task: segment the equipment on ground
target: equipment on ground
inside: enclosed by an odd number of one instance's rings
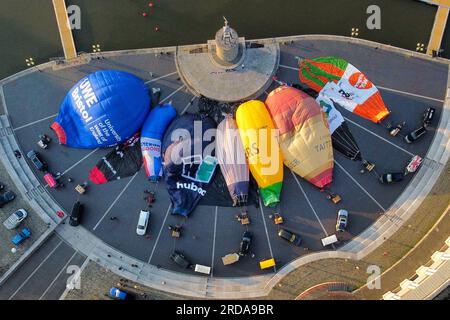
[[[228,254],[223,257],[222,256],[222,261],[224,265],[229,265],[237,262],[238,261],[239,261],[240,256],[236,253],[230,253],[232,254]]]
[[[11,241],[14,245],[18,246],[19,245],[27,239],[31,237],[31,233],[29,229],[25,227],[11,239]]]
[[[260,261],[260,269],[262,270],[275,267],[276,263],[276,262],[274,258],[270,258],[262,261]]]

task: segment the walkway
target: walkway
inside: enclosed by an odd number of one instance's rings
[[[58,27],[65,56],[67,60],[73,59],[77,57],[77,53],[73,37],[68,18],[68,13],[66,7],[65,0],[53,0],[53,4],[57,21]]]

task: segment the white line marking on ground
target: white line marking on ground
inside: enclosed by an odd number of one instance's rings
[[[214,217],[214,221],[213,244],[212,256],[211,267],[211,275],[209,276],[213,277],[214,266],[215,256],[215,250],[216,236],[217,224],[218,210],[218,206],[216,206],[215,209]]]
[[[186,86],[184,85],[181,86],[177,89],[174,91],[169,95],[160,101],[159,103],[163,103],[169,99],[173,96],[178,92],[184,88]]]
[[[158,243],[163,229],[165,225],[166,221],[172,206],[172,204],[169,205],[164,218],[163,223],[160,229],[154,245],[150,256],[148,260],[148,263],[149,265],[152,259]]]
[[[340,164],[335,160],[334,161],[339,168],[346,173],[357,186],[370,198],[384,211],[382,212],[386,212],[387,210],[371,195],[362,185],[358,183],[354,177]]]
[[[183,115],[190,107],[197,97],[195,96],[193,96],[193,97],[183,110],[182,109],[181,115]]]
[[[62,268],[57,275],[50,284],[47,288],[39,298],[38,300],[42,300],[43,298],[48,292],[54,284],[56,281],[66,269],[71,261],[73,260],[73,258],[77,255],[78,251],[75,251],[73,255],[71,256],[67,262]]]
[[[106,216],[111,210],[123,194],[134,180],[140,171],[139,169],[138,173],[137,171],[128,182],[124,188],[119,194],[116,198],[111,204],[110,206],[106,211],[101,218],[94,227],[93,230],[95,231],[97,228],[101,223]]]
[[[49,119],[56,117],[58,114],[56,113],[54,114],[49,116],[35,121],[29,123],[13,129],[15,131],[21,130],[22,129],[33,125]]]
[[[328,238],[329,235],[323,225],[317,213],[312,205],[312,204],[307,196],[296,175],[291,169],[290,171],[294,178],[297,184],[304,196],[312,211],[319,223],[323,231]]]
[[[53,254],[60,246],[63,242],[61,240],[55,247],[46,257],[34,270],[24,281],[18,288],[8,299],[8,300],[12,300],[12,299],[26,284],[34,275],[42,266]]]
[[[77,166],[82,162],[88,158],[97,151],[100,149],[98,148],[96,148],[77,162],[63,172],[62,172],[61,176],[65,175],[66,174]]]
[[[274,257],[272,249],[270,240],[266,223],[263,208],[263,204],[260,198],[259,200],[259,206],[264,227],[268,243],[270,255],[271,255],[271,258],[275,258]],[[274,271],[277,272],[276,267],[275,265],[274,267]]]
[[[86,159],[88,158],[97,151],[100,149],[98,148],[96,148],[77,162],[67,169],[62,173],[61,174],[58,178],[63,176],[77,166]],[[48,188],[49,186],[47,183],[44,187],[44,188]]]
[[[444,103],[444,100],[431,97],[417,94],[412,93],[395,89],[385,87],[376,85],[378,88],[384,90],[393,92],[405,95],[421,98],[438,102]],[[280,64],[279,67],[280,67],[292,70],[299,71],[299,68],[289,66]]]
[[[402,151],[411,156],[414,156],[414,154],[403,148],[392,142],[377,134],[373,132],[361,125],[351,120],[346,117],[344,117],[345,120],[351,123],[378,138],[384,141]]]
[[[145,82],[145,84],[149,84],[165,78],[177,74],[177,72],[176,71],[156,78],[155,78]]]

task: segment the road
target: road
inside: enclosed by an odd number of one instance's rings
[[[0,300],[57,300],[65,290],[66,284],[68,279],[71,275],[70,271],[80,267],[87,258],[75,250],[55,234],[52,234],[32,256],[20,267],[11,276],[0,288]]]

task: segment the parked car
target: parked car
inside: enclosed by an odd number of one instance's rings
[[[25,240],[29,238],[30,238],[31,234],[30,230],[27,228],[23,228],[20,232],[15,235],[11,240],[12,243],[17,246],[19,245]]]
[[[10,215],[7,220],[4,221],[3,224],[8,230],[12,230],[18,227],[23,220],[28,216],[27,211],[23,209],[19,209]]]
[[[244,256],[248,254],[252,240],[252,236],[251,232],[247,231],[246,230],[243,234],[242,239],[240,245],[239,254],[240,256]]]
[[[121,290],[115,287],[112,287],[110,290],[109,294],[111,298],[118,300],[125,300],[129,297],[129,293],[123,290]]]
[[[170,257],[170,259],[182,268],[186,269],[190,267],[191,267],[192,264],[191,263],[183,254],[177,251],[174,251]]]
[[[427,130],[426,129],[424,126],[421,127],[413,131],[407,135],[405,137],[405,141],[410,144],[411,143],[416,141],[425,134]]]
[[[8,191],[0,195],[0,208],[4,206],[6,204],[14,200],[16,195],[15,194],[13,191]]]
[[[424,113],[423,118],[423,126],[426,128],[431,124],[435,114],[436,109],[432,107],[428,107]]]
[[[302,240],[301,240],[300,236],[294,233],[284,229],[280,229],[278,232],[278,236],[283,239],[297,246],[300,246]]]
[[[84,210],[84,206],[80,201],[76,201],[73,206],[69,217],[69,225],[74,227],[78,226],[81,222],[81,220]]]
[[[147,229],[148,223],[150,217],[150,213],[149,211],[141,210],[140,213],[137,226],[136,231],[137,234],[142,236],[145,235]]]
[[[27,153],[27,156],[37,170],[45,172],[46,170],[47,172],[48,167],[47,163],[43,160],[40,157],[39,153],[33,150],[32,150]]]
[[[340,232],[344,232],[347,226],[348,222],[348,211],[343,209],[341,209],[338,211],[336,227],[336,231]]]
[[[382,174],[379,178],[380,182],[384,184],[391,184],[395,182],[399,182],[403,180],[404,176],[404,173],[400,173],[400,172],[398,173],[388,173]]]

